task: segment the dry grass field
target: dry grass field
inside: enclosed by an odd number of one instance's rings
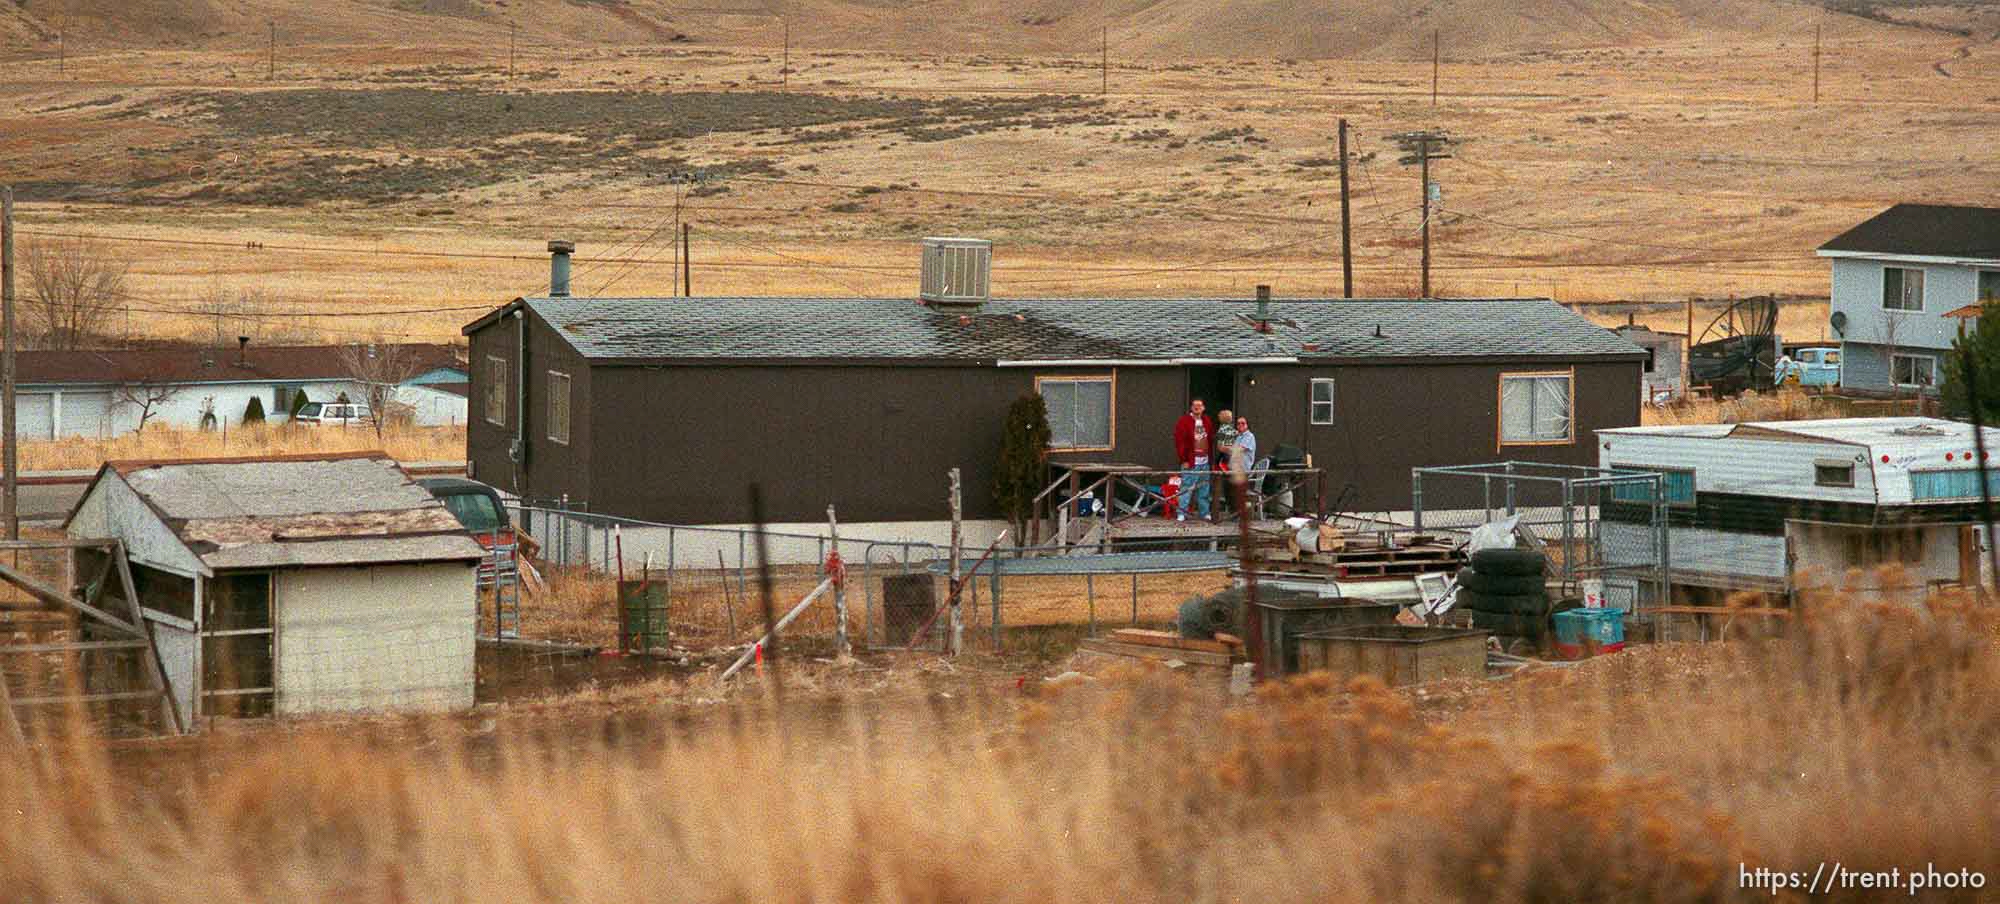
[[[221,431],[201,431],[156,427],[107,439],[71,437],[54,440],[22,442],[19,448],[23,471],[92,469],[107,460],[138,460],[258,456],[318,452],[347,452],[381,449],[402,462],[461,461],[465,456],[465,428],[389,427],[379,437],[370,429],[328,429],[266,424]]]
[[[1161,669],[1045,684],[1037,674],[909,656],[844,667],[799,661],[725,688],[706,675],[484,710],[464,717],[351,719],[215,732],[198,739],[111,747],[83,739],[10,752],[0,767],[0,874],[10,900],[261,901],[273,900],[598,902],[659,895],[679,901],[1103,901],[1109,888],[1132,900],[1458,902],[1771,900],[1742,877],[1757,868],[1810,877],[1822,862],[1962,883],[1916,900],[1990,900],[2000,816],[1993,797],[2000,737],[2000,627],[1986,603],[1944,598],[1920,608],[1855,604],[1826,598],[1787,636],[1722,645],[1649,647],[1561,669],[1402,691],[1311,677],[1263,688],[1252,701],[1229,704]],[[1884,893],[1849,885],[1814,899],[1881,900]]]
[[[631,5],[623,20],[591,5],[533,3],[514,14],[574,17],[569,29],[522,31],[510,79],[503,14],[464,3],[358,4],[346,32],[278,3],[214,9],[216,26],[152,44],[87,29],[119,8],[86,3],[62,61],[42,24],[0,51],[0,179],[17,185],[26,240],[67,232],[105,236],[134,261],[128,314],[111,331],[136,337],[449,338],[482,309],[546,285],[545,238],[579,241],[577,290],[585,296],[674,292],[676,218],[692,225],[693,291],[718,295],[807,294],[907,296],[915,279],[914,239],[930,233],[974,234],[997,240],[995,291],[1009,296],[1188,294],[1245,297],[1257,282],[1291,296],[1339,293],[1335,120],[1352,122],[1357,292],[1408,295],[1417,286],[1418,184],[1387,136],[1438,127],[1462,139],[1436,173],[1444,198],[1433,220],[1437,295],[1551,295],[1566,301],[1824,293],[1826,272],[1813,246],[1898,199],[1992,203],[2000,167],[1990,139],[2000,124],[2000,22],[1982,3],[1902,12],[1895,3],[1849,4],[1867,16],[1783,3],[1607,5],[1593,25],[1562,13],[1533,28],[1513,21],[1515,4],[1453,5],[1437,22],[1379,20],[1366,4],[1327,20],[1279,1],[1230,13],[1250,28],[1221,30],[1192,3],[1112,12],[1108,72],[1100,73],[1094,26],[1054,8],[1001,13],[971,0],[948,7],[994,25],[944,44],[924,40],[930,19],[863,4],[819,2],[795,10],[788,73],[769,20]],[[1432,25],[1443,34],[1439,100],[1432,104],[1425,46]],[[1812,103],[1813,28],[1823,30],[1822,101]],[[273,76],[264,43],[264,8],[282,23]],[[1824,317],[1808,310],[1786,332],[1816,339]],[[1266,28],[1301,36],[1297,46],[1258,37]],[[164,13],[138,23],[182,34]]]

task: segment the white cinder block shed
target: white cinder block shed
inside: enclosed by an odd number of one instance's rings
[[[477,601],[474,572],[483,551],[444,507],[381,452],[280,458],[109,462],[102,467],[65,524],[70,537],[119,538],[128,551],[144,615],[154,632],[170,684],[184,712],[205,716],[287,715],[355,710],[464,708],[473,704]]]

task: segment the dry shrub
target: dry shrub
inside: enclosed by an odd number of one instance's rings
[[[280,728],[165,747],[72,746],[10,755],[0,776],[0,879],[7,899],[460,901],[959,901],[1244,900],[1498,901],[1762,899],[1737,888],[1737,864],[1809,871],[1822,858],[1870,868],[1923,866],[2000,871],[1992,779],[2000,756],[1995,612],[1980,601],[1947,598],[1905,607],[1853,604],[1817,599],[1784,635],[1726,646],[1650,648],[1477,686],[1479,707],[1440,723],[1407,692],[1310,676],[1263,688],[1248,705],[1193,691],[1168,668],[1145,668],[1021,692],[1012,683],[911,684],[883,697],[796,689],[782,702],[747,685],[704,688],[725,702],[662,711],[656,704],[566,721],[557,706],[455,719]]]
[[[1732,399],[1683,399],[1664,407],[1642,407],[1642,425],[1708,424],[1817,419],[1844,416],[1845,412],[1831,401],[1795,388],[1781,388],[1769,393],[1748,391]]]
[[[68,437],[53,440],[22,442],[19,452],[22,470],[91,470],[108,460],[236,457],[323,452],[347,452],[379,449],[404,462],[464,460],[466,453],[466,428],[387,426],[379,440],[372,429],[295,426],[280,422],[231,427],[227,432],[172,429],[156,427],[107,439]]]

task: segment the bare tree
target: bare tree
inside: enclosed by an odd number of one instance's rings
[[[156,409],[163,404],[176,398],[183,390],[181,386],[154,382],[122,383],[115,392],[115,399],[119,404],[136,408],[139,412],[139,421],[134,433],[142,432],[147,423],[158,413]]]
[[[125,282],[132,261],[114,254],[106,245],[83,237],[41,240],[27,246],[23,255],[23,269],[27,277],[28,291],[23,310],[31,327],[40,333],[45,348],[68,350],[82,347],[92,339],[123,301]]]
[[[342,347],[340,356],[344,373],[359,388],[361,395],[359,401],[368,407],[366,423],[374,430],[379,443],[386,425],[399,416],[403,405],[397,398],[399,386],[419,373],[421,364],[407,345],[369,343]]]

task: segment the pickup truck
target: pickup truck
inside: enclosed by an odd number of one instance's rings
[[[1796,350],[1793,355],[1781,358],[1776,365],[1775,375],[1778,383],[1812,387],[1829,387],[1838,385],[1840,380],[1840,349],[1828,347],[1810,347]]]

